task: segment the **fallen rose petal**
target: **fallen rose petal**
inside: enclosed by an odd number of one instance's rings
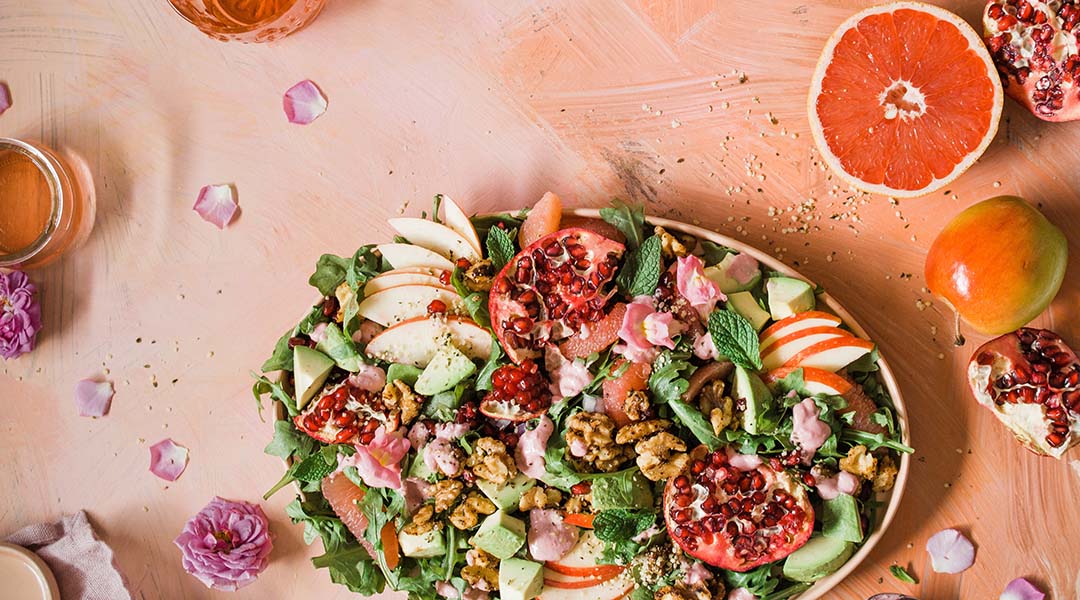
[[[910,597],[902,594],[892,593],[884,593],[872,596],[867,600],[916,600]]]
[[[1045,594],[1031,583],[1023,578],[1017,578],[1007,585],[999,600],[1044,600]]]
[[[328,105],[327,100],[315,83],[310,80],[304,80],[290,88],[285,94],[283,100],[284,111],[290,123],[305,125],[311,123],[325,112]]]
[[[169,481],[175,481],[185,471],[188,460],[188,449],[177,444],[172,440],[167,438],[150,447],[151,460],[150,471],[160,478]]]
[[[220,229],[224,229],[227,224],[232,220],[238,208],[233,187],[229,185],[209,185],[202,188],[193,209],[205,220],[215,225]]]
[[[107,381],[99,382],[89,379],[83,379],[76,384],[75,391],[75,399],[78,412],[80,416],[89,417],[101,417],[109,412],[114,391],[112,383]]]
[[[975,552],[973,544],[956,529],[947,529],[937,533],[928,540],[926,548],[931,557],[933,570],[938,573],[957,574],[969,568],[974,564]]]
[[[0,114],[3,114],[12,104],[11,96],[9,89],[5,83],[0,82]]]

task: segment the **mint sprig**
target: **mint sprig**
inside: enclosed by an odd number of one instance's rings
[[[889,567],[889,571],[896,579],[909,584],[918,584],[917,580],[902,566],[893,564]]]
[[[486,241],[486,246],[489,258],[492,262],[492,266],[495,272],[501,271],[504,266],[511,260],[515,254],[515,245],[513,240],[507,232],[498,227],[494,227],[489,231]]]
[[[761,370],[763,366],[761,360],[759,342],[756,330],[744,317],[733,311],[719,309],[711,313],[708,320],[708,329],[719,354],[725,356],[734,363],[751,370]]]
[[[656,236],[650,236],[636,249],[629,252],[619,273],[616,283],[623,292],[631,297],[650,295],[655,291],[658,285],[662,270],[662,247],[661,240]]]
[[[632,250],[637,249],[644,241],[644,224],[645,218],[643,205],[629,205],[619,200],[613,200],[611,207],[601,208],[599,212],[602,219],[614,226],[625,236],[627,246]]]

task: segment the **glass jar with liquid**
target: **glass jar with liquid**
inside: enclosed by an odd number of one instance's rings
[[[9,138],[0,138],[0,267],[34,268],[46,265],[83,242],[92,227],[95,209],[92,180],[85,166],[72,156],[65,156],[43,145]]]
[[[291,34],[307,26],[321,11],[327,0],[169,0],[175,10],[209,37],[223,41],[268,42]]]

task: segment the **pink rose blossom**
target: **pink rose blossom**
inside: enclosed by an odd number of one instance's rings
[[[13,271],[7,274],[0,273],[0,358],[13,359],[34,349],[37,335],[41,328],[41,316],[40,307],[35,299],[36,287],[29,280],[28,276],[23,271]]]
[[[339,469],[350,466],[355,467],[361,480],[369,487],[394,489],[400,491],[402,486],[400,461],[404,458],[411,446],[410,441],[398,433],[387,434],[381,426],[376,432],[372,443],[365,445],[357,444],[355,454],[350,457],[339,457]]]
[[[235,502],[216,497],[197,514],[190,519],[174,542],[181,550],[183,568],[210,588],[225,591],[234,591],[252,582],[266,568],[273,545],[268,521],[260,506],[244,502]]]
[[[721,291],[717,284],[705,276],[703,262],[697,257],[691,255],[679,258],[676,271],[676,282],[678,291],[693,307],[706,314],[712,310],[718,300],[726,300],[726,296]]]
[[[668,314],[660,314],[655,311],[652,298],[647,296],[640,296],[628,305],[618,335],[623,343],[616,346],[615,350],[632,362],[651,362],[657,353],[655,346],[660,345],[674,349],[674,343],[670,337],[672,326],[672,316]]]

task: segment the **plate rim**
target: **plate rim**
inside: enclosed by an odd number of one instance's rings
[[[0,555],[8,554],[22,560],[24,564],[29,565],[41,584],[43,584],[46,593],[45,600],[59,600],[60,596],[58,584],[54,574],[42,558],[30,549],[11,543],[0,541]]]

